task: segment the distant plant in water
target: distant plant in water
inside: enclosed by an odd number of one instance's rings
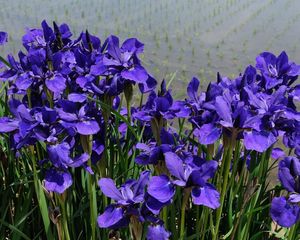
[[[283,51],[278,57],[268,52],[261,53],[256,59],[256,67],[250,66],[234,80],[217,74],[217,81],[209,84],[205,92],[198,93],[200,82],[194,77],[187,86],[187,98],[183,100],[174,100],[166,82],[162,80],[160,88],[156,90],[157,82],[145,68],[139,57],[145,46],[135,38],[126,39],[121,45],[117,36],[110,36],[103,43],[87,31],[74,40],[67,24],[49,26],[44,20],[41,29],[28,29],[22,40],[26,52],[20,51],[17,59],[11,55],[0,59],[2,87],[0,129],[3,160],[0,165],[4,180],[1,189],[2,200],[8,198],[10,210],[1,212],[1,235],[6,237],[21,236],[25,238],[94,239],[145,239],[228,239],[268,239],[282,231],[277,225],[289,228],[283,232],[287,239],[296,239],[299,234],[300,203],[300,114],[297,110],[300,94],[300,85],[295,84],[300,73],[300,66],[288,60],[288,56]],[[279,159],[278,176],[282,186],[269,187],[270,170]],[[13,173],[27,180],[22,188],[15,189],[20,183],[10,177]],[[36,227],[26,229],[18,214],[24,215]],[[134,103],[135,85],[139,90],[141,98],[139,104]],[[7,34],[0,31],[0,44],[7,42]],[[40,212],[36,218],[28,207],[35,208],[38,204]],[[279,140],[283,139],[284,151],[274,147]],[[27,211],[21,210],[23,204],[27,204]],[[96,188],[97,181],[100,189]],[[7,209],[6,205],[0,209]]]

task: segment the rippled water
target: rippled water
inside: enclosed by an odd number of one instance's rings
[[[75,35],[88,28],[91,33],[99,36],[102,40],[110,34],[116,34],[122,39],[135,36],[145,43],[145,55],[143,60],[155,77],[159,80],[163,78],[168,78],[176,71],[176,77],[172,85],[176,95],[183,95],[185,91],[185,85],[193,75],[200,78],[204,87],[208,81],[215,80],[217,70],[223,75],[233,76],[242,71],[247,64],[254,64],[256,55],[262,51],[268,50],[278,54],[283,50],[287,51],[291,59],[300,62],[300,1],[296,0],[251,0],[153,0],[85,0],[58,0],[45,1],[37,0],[18,0],[8,1],[0,0],[1,4],[0,13],[0,29],[8,32],[10,43],[0,49],[2,55],[11,52],[17,52],[21,45],[21,37],[26,27],[39,27],[41,21],[45,19],[50,22],[54,20],[59,23],[67,22]]]

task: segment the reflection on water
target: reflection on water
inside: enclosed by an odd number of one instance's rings
[[[17,52],[21,44],[21,37],[24,32],[25,27],[39,27],[40,22],[45,19],[49,22],[54,20],[59,23],[67,22],[75,35],[88,28],[91,33],[99,36],[102,40],[110,34],[116,34],[123,39],[135,36],[145,43],[145,55],[143,60],[157,79],[168,78],[177,70],[176,79],[173,83],[174,92],[181,96],[185,85],[193,75],[200,78],[204,86],[210,81],[215,79],[216,72],[220,71],[222,75],[232,76],[240,73],[247,64],[254,64],[255,57],[259,52],[267,50],[277,53],[283,50],[288,51],[290,57],[294,60],[300,62],[299,42],[300,38],[300,11],[300,0],[265,0],[200,0],[128,0],[124,1],[120,0],[53,0],[49,1],[39,0],[13,0],[1,4],[0,13],[0,29],[8,32],[10,43],[0,49],[1,53]]]

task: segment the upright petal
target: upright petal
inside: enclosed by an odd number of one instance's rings
[[[217,96],[216,99],[215,105],[216,111],[219,116],[221,120],[220,123],[225,127],[232,127],[233,125],[231,113],[231,108],[228,102],[224,100],[225,99],[221,96]]]
[[[119,190],[117,189],[115,184],[113,180],[109,178],[101,178],[98,182],[98,184],[100,188],[104,195],[105,195],[110,198],[114,199],[116,201],[122,200],[123,198],[123,197]]]
[[[0,46],[5,44],[7,41],[7,36],[8,36],[6,32],[0,32]]]
[[[164,153],[166,165],[170,173],[177,178],[181,180],[187,181],[186,180],[184,174],[183,162],[175,153],[171,152],[168,152]]]
[[[199,81],[197,78],[193,77],[191,81],[190,81],[188,85],[187,90],[188,95],[192,100],[197,101],[197,96],[198,98],[197,94],[200,82]]]

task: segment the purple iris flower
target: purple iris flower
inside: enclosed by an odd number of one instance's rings
[[[70,187],[71,186],[73,182],[71,174],[67,171],[56,170],[56,169],[51,168],[46,171],[44,183],[46,189],[49,191],[55,192],[61,194],[66,191],[66,189]]]
[[[156,118],[158,122],[161,119],[172,119],[176,116],[174,114],[174,110],[172,110],[173,100],[173,99],[170,92],[171,91],[166,89],[166,84],[164,79],[163,81],[159,92],[157,95],[153,90],[150,94],[147,101],[140,111],[139,111],[132,115],[136,119],[143,122],[149,122],[153,119]]]
[[[70,145],[66,141],[61,143],[47,146],[47,150],[48,156],[46,160],[41,161],[42,164],[49,162],[53,165],[51,168],[46,170],[45,177],[45,188],[49,191],[57,192],[61,194],[68,188],[72,185],[72,179],[71,175],[68,170],[69,167],[74,168],[82,166],[91,173],[87,164],[89,157],[88,153],[84,153],[75,157],[76,158],[71,158],[71,153],[73,150]]]
[[[178,155],[172,152],[168,152],[164,154],[165,156],[166,166],[170,172],[173,177],[173,184],[178,185],[176,186],[187,188],[191,188],[191,193],[192,199],[194,204],[199,205],[203,205],[213,209],[219,208],[220,204],[219,199],[220,195],[213,185],[207,182],[209,179],[213,178],[218,166],[217,162],[212,160],[208,161],[203,160],[195,156],[192,162],[186,162],[181,159]]]
[[[157,144],[157,142],[152,140],[146,144],[147,143],[138,143],[136,146],[137,149],[140,150],[140,154],[136,156],[135,162],[142,165],[146,165],[151,164],[155,165],[164,160],[164,156],[163,153],[170,151],[174,148],[175,142],[177,135],[167,131],[163,128],[160,135],[161,143],[162,144]],[[180,143],[176,148],[180,148],[181,147]]]
[[[10,118],[6,117],[0,118],[0,122],[2,123],[0,127],[0,132],[5,132],[6,133],[10,132],[14,133],[14,138],[15,148],[18,149],[26,145],[32,145],[39,141],[44,141],[51,142],[56,141],[56,135],[60,129],[56,126],[57,114],[55,110],[45,107],[38,107],[30,110],[23,104],[17,100],[12,100],[9,102],[10,110],[14,114],[14,118]]]
[[[71,154],[71,147],[68,143],[64,142],[61,142],[63,143],[47,146],[48,160],[57,168],[61,169],[66,170],[70,167],[78,167],[83,165],[88,161],[89,157],[88,153],[84,153],[72,159],[70,156]]]
[[[287,55],[284,51],[277,57],[273,54],[268,52],[264,52],[259,55],[256,59],[256,66],[261,72],[264,79],[264,85],[266,89],[270,89],[282,84],[289,85],[296,80],[297,76],[299,76],[300,72],[300,66],[294,63],[290,63]]]
[[[80,102],[85,100],[84,96],[76,94],[78,95],[71,95],[70,99],[73,101],[64,100],[60,100],[56,109],[61,120],[61,124],[64,128],[69,129],[73,129],[75,128],[78,133],[82,135],[88,135],[95,134],[100,131],[100,127],[96,119],[97,115],[97,111],[95,110],[94,105],[88,103],[84,104],[80,104]]]
[[[138,208],[139,210],[140,205],[144,200],[145,188],[149,181],[150,171],[143,171],[140,175],[139,180],[128,180],[118,189],[112,179],[107,178],[103,178],[99,180],[98,184],[103,194],[115,201],[115,203],[108,206],[105,210],[103,214],[98,217],[98,223],[99,227],[104,228],[118,228],[128,226],[130,219],[131,215],[137,216],[139,213]]]
[[[272,219],[280,225],[284,227],[290,227],[300,220],[300,209],[299,205],[300,199],[300,160],[296,157],[286,157],[280,161],[279,165],[279,169],[278,176],[283,187],[290,193],[288,198],[282,197],[277,197],[272,200],[271,208],[270,212]]]
[[[148,74],[144,67],[142,66],[140,61],[138,55],[143,52],[144,46],[141,42],[134,38],[127,39],[120,48],[119,43],[119,39],[115,36],[111,36],[104,42],[104,55],[92,68],[91,73],[94,75],[114,76],[110,80],[112,84],[116,86],[120,84],[124,86],[118,88],[123,88],[125,87],[126,82],[131,83],[135,83],[139,84],[140,90],[143,92],[147,92],[153,89],[156,85],[156,80]]]

